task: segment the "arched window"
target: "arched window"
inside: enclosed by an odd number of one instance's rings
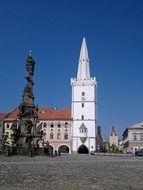
[[[68,138],[68,133],[66,131],[64,134],[64,139],[67,140]]]
[[[50,139],[53,139],[54,137],[54,136],[53,132],[50,132]]]
[[[57,134],[57,139],[60,140],[61,138],[61,133],[59,131]]]

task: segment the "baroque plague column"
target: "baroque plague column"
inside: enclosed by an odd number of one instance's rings
[[[13,136],[14,136],[16,141],[17,153],[20,154],[29,154],[29,153],[37,148],[38,148],[38,141],[40,137],[41,136],[40,131],[37,131],[36,126],[38,118],[38,107],[36,107],[34,103],[33,86],[34,84],[33,79],[35,64],[35,62],[32,57],[30,53],[26,61],[26,64],[27,76],[25,77],[27,82],[22,95],[22,101],[19,107],[19,113],[18,118],[19,120],[17,129],[16,131],[13,123]]]

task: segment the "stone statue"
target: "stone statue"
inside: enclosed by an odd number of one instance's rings
[[[14,135],[18,134],[17,133],[17,121],[15,119],[11,126],[11,130],[12,130]]]
[[[31,130],[33,126],[32,122],[30,120],[26,120],[25,122],[25,126],[27,134],[31,134]]]
[[[37,148],[37,140],[40,139],[40,135],[39,135],[37,130],[36,127],[38,116],[38,106],[35,106],[34,102],[33,87],[34,84],[33,79],[34,74],[35,62],[32,57],[31,53],[30,53],[27,58],[26,63],[27,76],[25,77],[26,81],[26,83],[22,96],[22,102],[20,103],[19,110],[19,116],[18,114],[19,121],[18,130],[20,131],[19,135],[19,139],[17,143],[17,144],[19,148],[19,152],[23,154],[30,154],[28,153],[32,151],[32,148],[35,149]]]

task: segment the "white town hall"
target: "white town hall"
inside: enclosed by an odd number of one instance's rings
[[[94,151],[96,150],[96,146],[97,128],[96,123],[97,115],[96,117],[97,109],[97,85],[96,78],[91,78],[90,74],[90,70],[88,52],[87,46],[85,38],[83,38],[80,53],[78,67],[77,78],[72,78],[71,80],[72,92],[72,103],[71,110],[73,122],[72,125],[72,151],[75,152],[89,152]]]

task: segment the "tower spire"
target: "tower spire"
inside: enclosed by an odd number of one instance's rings
[[[79,61],[78,68],[77,79],[79,80],[86,79],[90,79],[90,73],[89,64],[88,51],[85,37],[84,36],[82,43],[80,52]]]
[[[117,136],[116,131],[114,126],[112,126],[111,131],[111,136],[113,136],[113,135]]]

